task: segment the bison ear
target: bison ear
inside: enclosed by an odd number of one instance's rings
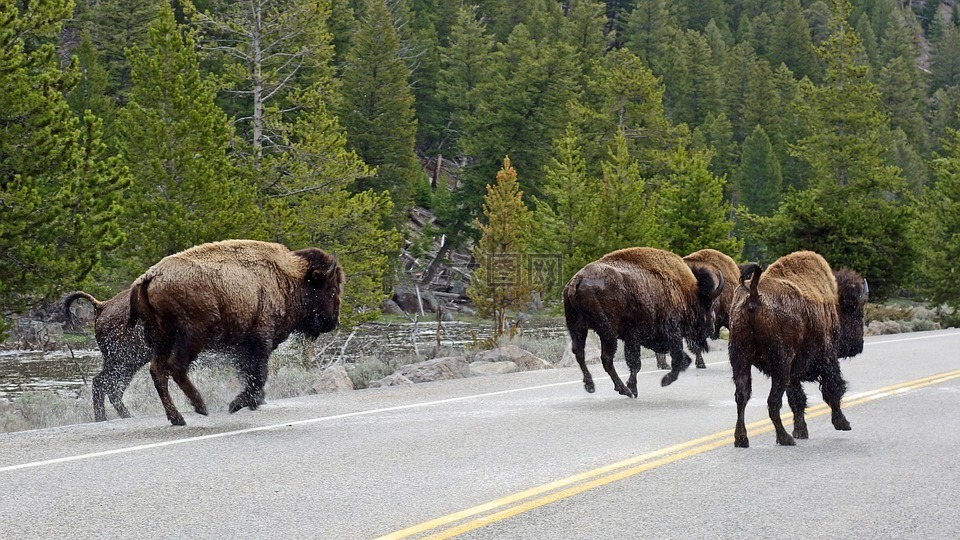
[[[333,256],[332,261],[328,264],[312,267],[308,270],[307,277],[307,281],[313,284],[320,284],[335,277],[338,264],[338,260],[336,256]]]

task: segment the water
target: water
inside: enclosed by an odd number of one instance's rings
[[[53,391],[65,397],[76,397],[84,386],[89,384],[102,367],[102,360],[99,350],[69,350],[43,352],[35,351],[0,351],[0,399],[15,399],[25,391]],[[314,346],[315,361],[322,364],[337,361],[352,362],[363,356],[431,354],[437,345],[437,321],[425,321],[417,323],[369,323],[350,329],[344,329],[319,337]],[[455,354],[480,340],[488,339],[491,334],[491,322],[442,322],[441,351]],[[522,331],[523,336],[534,339],[566,336],[566,329],[559,319],[526,324]],[[296,349],[292,338],[278,348],[277,354],[289,354]]]

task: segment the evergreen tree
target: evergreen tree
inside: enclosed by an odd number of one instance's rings
[[[280,166],[287,173],[266,203],[270,239],[295,247],[315,246],[336,254],[347,275],[344,291],[341,318],[344,325],[350,325],[376,318],[401,240],[399,231],[385,227],[394,208],[388,194],[369,191],[353,192],[356,180],[370,175],[369,169],[356,154],[347,149],[347,138],[336,117],[330,112],[323,93],[315,87],[302,93],[296,101],[301,112],[289,131],[288,151],[282,156]]]
[[[565,271],[557,289],[567,282],[574,272],[595,258],[590,246],[594,243],[590,240],[597,232],[588,229],[590,211],[594,208],[595,195],[602,189],[599,183],[587,173],[587,166],[575,128],[571,124],[554,144],[554,155],[546,167],[543,194],[543,198],[534,198],[533,231],[531,246],[536,252],[558,254],[562,257]]]
[[[201,77],[194,33],[176,24],[172,7],[164,5],[149,29],[145,48],[135,47],[129,52],[133,83],[129,102],[118,117],[119,145],[125,161],[134,174],[134,183],[125,213],[131,243],[139,248],[125,262],[126,277],[132,278],[163,257],[200,243],[231,238],[259,238],[263,236],[262,217],[256,204],[256,192],[235,167],[230,157],[232,130],[229,120],[215,102],[216,87]]]
[[[79,287],[106,255],[119,246],[123,239],[117,219],[120,212],[120,195],[129,184],[127,172],[117,160],[104,158],[101,121],[91,114],[76,118],[63,96],[76,84],[78,77],[75,62],[60,71],[53,41],[73,5],[67,0],[26,3],[10,0],[0,0],[0,335],[4,330],[5,318],[47,300],[51,300],[65,288]]]
[[[793,71],[798,79],[806,76],[814,80],[819,80],[818,68],[814,49],[810,37],[810,30],[806,21],[803,17],[800,0],[784,0],[782,11],[777,15],[774,21],[774,37],[770,54],[770,63],[774,65],[785,64]]]
[[[103,121],[104,137],[105,141],[111,141],[113,132],[112,126],[116,115],[116,107],[115,103],[108,94],[108,72],[101,64],[98,58],[98,53],[88,31],[83,31],[80,41],[75,51],[80,78],[77,85],[66,94],[66,98],[75,114],[79,116],[88,110]]]
[[[960,131],[950,129],[948,139],[944,141],[945,154],[933,160],[932,165],[937,179],[924,201],[920,230],[920,261],[918,265],[921,290],[935,306],[948,308],[953,322],[960,318],[960,271],[956,262],[960,259]]]
[[[777,209],[781,197],[782,179],[779,163],[774,152],[768,136],[762,127],[758,125],[750,136],[744,141],[741,156],[741,162],[735,178],[735,182],[739,196],[739,204],[745,207],[751,213],[763,216],[770,216]]]
[[[739,157],[739,151],[738,144],[734,139],[732,123],[722,111],[719,115],[708,114],[703,124],[695,129],[693,135],[693,148],[710,152],[714,156],[710,161],[710,171],[717,176],[732,178],[736,168],[736,164]]]
[[[656,75],[663,75],[667,70],[669,49],[679,31],[670,19],[669,4],[666,0],[638,0],[636,8],[627,16],[622,34],[625,47],[640,58],[642,62]]]
[[[656,201],[641,174],[639,163],[630,153],[625,132],[619,129],[605,159],[601,163],[603,183],[599,194],[595,196],[594,209],[588,214],[587,237],[590,244],[587,262],[597,259],[609,252],[627,247],[644,246],[660,247],[662,244],[656,220]]]
[[[880,72],[877,85],[880,92],[883,109],[889,116],[892,128],[901,130],[906,134],[909,141],[921,152],[926,152],[929,147],[929,137],[924,116],[926,104],[922,73],[915,62],[903,56],[899,56],[889,61]]]
[[[523,194],[517,181],[517,174],[507,156],[493,186],[488,185],[483,204],[484,223],[478,220],[475,224],[480,233],[480,238],[473,251],[473,257],[479,264],[471,278],[471,284],[467,292],[481,316],[494,318],[494,339],[506,332],[507,309],[519,309],[532,296],[524,261],[529,240],[531,213],[522,200]]]
[[[671,64],[664,77],[666,89],[666,96],[669,114],[674,123],[686,123],[692,126],[700,125],[709,113],[720,113],[723,84],[719,67],[715,63],[710,45],[701,33],[688,29],[677,42]]]
[[[579,58],[579,65],[584,74],[588,74],[593,67],[602,57],[606,49],[606,38],[604,34],[604,26],[606,22],[603,2],[596,0],[571,0],[568,12],[563,29],[563,40],[574,48]],[[584,84],[584,80],[580,80],[580,87]]]
[[[770,132],[775,132],[782,117],[780,91],[775,85],[776,79],[767,61],[757,57],[750,43],[739,43],[731,52],[723,66],[724,80],[724,109],[732,125],[734,139],[739,142],[744,141],[757,125],[761,125]]]
[[[930,87],[932,92],[938,89],[954,86],[960,86],[960,28],[950,22],[937,18],[939,30],[931,41],[930,70]]]
[[[414,148],[417,126],[408,68],[400,54],[401,42],[390,11],[385,0],[367,0],[357,32],[346,55],[343,73],[343,85],[346,89],[341,117],[351,147],[364,162],[377,169],[376,175],[359,180],[357,190],[371,189],[377,192],[388,191],[394,204],[394,223],[399,222],[413,204],[413,196],[416,184],[424,178]]]
[[[661,222],[661,238],[667,250],[685,254],[706,248],[713,248],[726,254],[739,260],[742,249],[742,242],[733,236],[733,222],[729,220],[730,206],[723,198],[725,179],[714,175],[708,169],[708,158],[701,153],[691,153],[679,145],[672,159],[672,173],[660,188],[659,199]]]
[[[885,143],[889,138],[888,120],[879,109],[879,92],[870,80],[859,38],[848,24],[850,5],[847,0],[834,0],[834,11],[831,20],[832,35],[818,51],[827,67],[823,86],[815,86],[808,81],[802,82],[797,104],[810,135],[798,141],[794,153],[810,164],[815,175],[809,189],[789,195],[777,213],[763,224],[765,238],[773,254],[783,254],[800,249],[811,249],[823,255],[834,268],[853,268],[870,280],[872,298],[882,299],[897,290],[908,273],[914,259],[908,232],[911,209],[906,203],[906,185],[898,168],[887,165]]]

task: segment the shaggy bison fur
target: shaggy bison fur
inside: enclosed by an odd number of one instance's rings
[[[229,406],[231,414],[245,407],[255,409],[262,402],[269,355],[294,331],[312,339],[338,326],[344,273],[334,256],[314,247],[293,251],[279,244],[247,240],[229,240],[200,245],[164,258],[135,281],[131,287],[129,327],[142,322],[145,340],[152,352],[150,371],[168,419],[173,425],[185,425],[184,420],[169,397],[168,380],[171,376],[187,397],[196,412],[205,415],[207,410],[202,398],[187,376],[188,369],[199,353],[208,348],[233,352],[245,378],[245,387]]]
[[[863,307],[868,295],[867,282],[852,270],[841,270],[835,274],[822,256],[810,251],[802,251],[783,256],[762,272],[758,264],[745,269],[741,284],[735,291],[731,312],[729,355],[733,373],[738,414],[735,432],[735,447],[749,447],[743,412],[751,394],[751,367],[755,367],[771,378],[772,385],[767,402],[769,416],[776,429],[776,442],[781,445],[795,445],[794,438],[807,439],[808,431],[804,416],[806,396],[801,384],[806,381],[819,381],[823,397],[832,410],[832,423],[837,430],[849,430],[851,426],[841,410],[841,399],[846,389],[838,359],[859,354],[863,347]],[[794,416],[793,437],[784,429],[780,416],[784,391]]]
[[[671,353],[671,371],[662,378],[663,387],[675,381],[679,373],[689,366],[691,359],[682,349],[685,338],[695,354],[708,349],[707,340],[714,330],[712,305],[723,289],[723,277],[713,266],[685,261],[673,253],[652,248],[629,248],[610,253],[578,271],[564,288],[563,297],[566,324],[572,341],[572,350],[582,370],[585,389],[594,393],[594,383],[585,362],[584,347],[588,330],[593,329],[600,339],[602,364],[620,394],[630,397],[637,397],[636,375],[640,368],[640,347],[646,347],[660,353]],[[623,340],[630,376],[625,386],[612,365],[618,339]]]

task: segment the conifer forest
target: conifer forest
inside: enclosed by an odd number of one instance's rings
[[[621,247],[652,246],[684,255],[709,246],[742,261],[768,263],[789,252],[811,248],[837,268],[851,268],[868,278],[872,303],[904,295],[956,315],[960,299],[960,6],[957,0],[230,0],[0,0],[0,321],[54,301],[68,290],[83,289],[109,298],[166,255],[209,241],[238,237],[278,242],[295,249],[312,245],[337,254],[347,274],[342,322],[352,325],[378,316],[380,303],[400,279],[401,253],[443,240],[443,249],[482,256],[481,249],[562,256],[562,284],[583,265]],[[422,239],[411,239],[407,223],[415,207],[437,216]],[[545,288],[546,298],[559,299],[559,287]]]

